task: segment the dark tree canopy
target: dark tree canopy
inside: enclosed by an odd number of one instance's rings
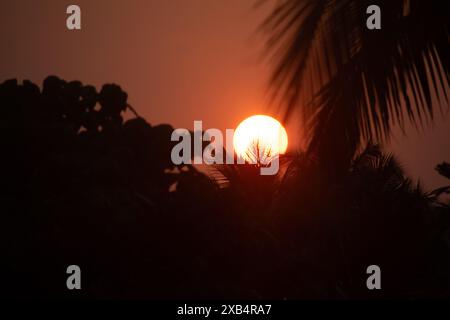
[[[174,166],[170,159],[172,126],[166,125],[153,126],[138,116],[124,122],[124,111],[128,109],[127,94],[117,85],[104,85],[100,92],[77,81],[67,82],[55,77],[48,77],[41,88],[28,81],[10,80],[0,84],[0,121],[2,157],[1,202],[2,293],[10,297],[111,298],[322,298],[440,297],[448,295],[450,286],[449,227],[449,205],[438,201],[436,194],[425,193],[405,175],[393,156],[383,154],[379,147],[370,145],[356,157],[339,183],[330,180],[315,159],[305,154],[296,154],[281,159],[283,175],[261,176],[256,165],[230,165],[220,167],[221,176],[227,183],[219,183],[190,165]],[[383,268],[383,293],[370,292],[365,288],[366,269],[374,260]],[[77,293],[70,292],[65,288],[67,266],[75,263],[82,268],[84,289]]]

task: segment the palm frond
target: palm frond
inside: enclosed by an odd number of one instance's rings
[[[275,62],[271,80],[274,98],[285,105],[285,118],[289,117],[293,111],[299,110],[305,122],[310,139],[309,150],[317,152],[320,158],[332,158],[339,154],[347,164],[357,149],[365,141],[373,140],[380,141],[388,138],[393,124],[403,128],[406,119],[418,127],[433,119],[435,99],[441,109],[448,106],[449,60],[450,55],[448,43],[449,22],[444,3],[440,1],[402,0],[382,0],[376,1],[360,0],[281,0],[261,28],[269,33],[267,48]],[[366,26],[366,7],[375,3],[381,8],[382,30],[368,30]]]

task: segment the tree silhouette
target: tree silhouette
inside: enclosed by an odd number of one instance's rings
[[[345,172],[357,150],[368,141],[379,141],[388,137],[393,125],[398,125],[403,128],[405,118],[417,126],[434,117],[435,107],[431,96],[436,95],[441,108],[448,105],[449,63],[449,51],[448,42],[449,22],[445,5],[440,1],[410,0],[369,1],[365,0],[281,0],[261,27],[270,35],[267,44],[268,51],[272,53],[276,63],[272,75],[271,84],[275,98],[280,98],[286,106],[286,118],[295,110],[300,110],[310,138],[308,149],[319,157],[330,174]],[[366,7],[376,3],[382,10],[382,30],[368,30],[366,26]]]
[[[2,253],[2,295],[17,298],[155,298],[159,299],[214,298],[353,298],[448,297],[450,285],[450,257],[449,253],[450,205],[439,198],[438,191],[427,193],[407,178],[393,156],[384,154],[377,146],[369,145],[357,155],[339,180],[332,179],[316,158],[306,153],[281,155],[278,175],[261,176],[262,157],[257,164],[216,166],[222,179],[204,174],[192,165],[174,165],[169,157],[174,144],[170,139],[173,128],[166,124],[153,126],[138,115],[124,122],[124,113],[129,107],[126,94],[118,85],[105,85],[100,91],[76,81],[68,82],[53,76],[45,79],[42,89],[28,81],[8,80],[0,85],[2,168],[4,173],[0,182],[2,206],[0,241]],[[365,286],[366,267],[375,262],[383,269],[383,292],[369,292]],[[74,293],[66,289],[66,267],[75,263],[82,269],[82,291]],[[256,144],[257,155],[267,154]],[[445,164],[439,169],[445,173]]]

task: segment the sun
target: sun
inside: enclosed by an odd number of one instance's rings
[[[288,144],[288,137],[285,129],[280,122],[270,116],[262,115],[254,115],[242,121],[236,129],[233,138],[233,143],[234,149],[238,157],[245,159],[246,161],[266,164],[273,157],[286,152]]]

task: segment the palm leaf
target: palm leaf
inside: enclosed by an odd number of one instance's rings
[[[285,105],[285,120],[295,111],[299,110],[307,128],[306,136],[310,138],[309,150],[315,152],[325,161],[340,158],[336,166],[348,165],[358,148],[369,140],[382,140],[388,138],[393,125],[399,125],[402,129],[406,118],[417,127],[432,119],[434,114],[434,95],[441,108],[448,105],[449,61],[448,30],[449,24],[444,3],[440,1],[400,0],[379,1],[357,0],[281,0],[261,27],[269,34],[267,48],[275,62],[271,79],[272,97]],[[381,7],[382,30],[368,30],[366,26],[366,7],[375,3]]]

